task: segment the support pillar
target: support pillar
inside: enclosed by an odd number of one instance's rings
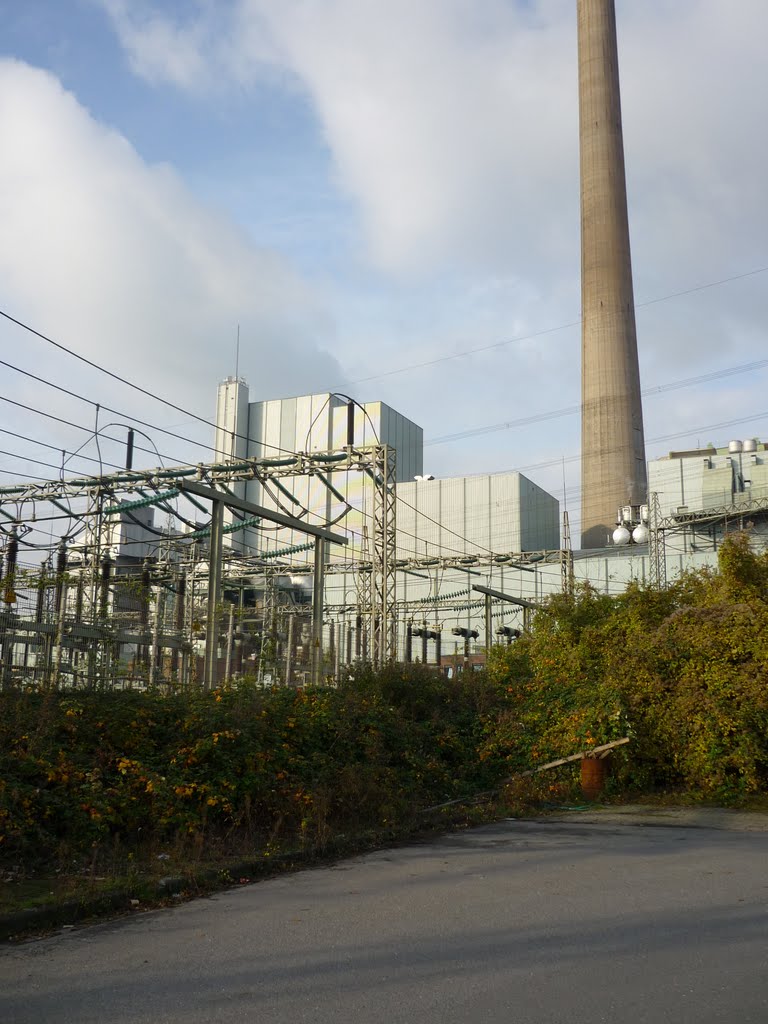
[[[312,682],[314,686],[320,685],[322,665],[322,637],[324,590],[324,541],[317,536],[314,543],[314,566],[313,589],[312,626]]]
[[[215,499],[212,503],[212,518],[210,536],[209,571],[208,582],[208,597],[203,688],[210,691],[216,684],[219,623],[219,605],[221,590],[221,570],[223,530],[223,503]]]

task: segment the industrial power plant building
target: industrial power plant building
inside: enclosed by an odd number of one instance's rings
[[[348,400],[329,393],[254,402],[250,402],[248,386],[244,379],[229,377],[218,387],[215,443],[217,457],[235,461],[250,459],[280,460],[297,452],[307,453],[341,451],[350,441],[362,447],[379,443],[390,446],[396,451],[395,481],[410,480],[422,473],[423,449],[423,432],[421,427],[381,402],[351,405]],[[331,487],[311,475],[288,476],[266,487],[258,480],[232,484],[232,490],[239,498],[295,516],[309,509],[308,521],[319,525],[332,522],[347,511],[347,501],[354,511],[344,518],[344,527],[360,533],[370,512],[367,481],[361,474],[334,471],[331,466],[325,477]],[[232,534],[230,543],[235,550],[251,554],[295,546],[306,540],[306,535],[283,529],[272,533],[247,530]],[[231,525],[234,517],[227,511],[225,521]]]
[[[395,448],[397,510],[396,557],[401,564],[418,559],[452,560],[450,571],[399,571],[396,598],[406,608],[422,608],[435,620],[444,598],[461,610],[440,616],[442,624],[481,626],[483,614],[474,583],[535,603],[562,589],[562,567],[554,553],[562,548],[559,500],[524,476],[516,472],[438,479],[423,476],[423,428],[381,402],[355,405],[352,420],[347,399],[327,394],[249,403],[246,382],[229,378],[219,386],[216,444],[221,456],[278,459],[297,451],[333,452],[344,448],[351,433],[357,446],[385,443]],[[768,539],[768,451],[763,443],[750,439],[721,448],[673,452],[648,464],[649,495],[656,501],[656,513],[662,523],[663,575],[670,580],[686,570],[714,564],[726,530],[751,525],[758,546]],[[317,524],[339,520],[338,528],[352,535],[352,552],[329,551],[329,558],[341,559],[370,554],[371,483],[357,474],[328,471],[337,497],[311,476],[283,477],[281,491],[254,481],[232,485],[239,496],[274,509],[309,509]],[[573,577],[607,593],[619,593],[632,581],[648,582],[652,577],[648,540],[648,504],[615,508],[611,527],[620,526],[612,542],[573,552]],[[304,536],[282,529],[272,533],[248,529],[233,533],[227,543],[243,555],[257,555],[301,545]],[[328,577],[326,585],[327,602],[340,606],[350,602],[359,580],[353,570]],[[526,566],[502,561],[472,567],[472,561],[489,555],[547,553],[551,556],[526,558]],[[498,620],[520,625],[523,612],[512,606],[498,607]],[[311,561],[308,550],[290,555],[294,564]],[[456,568],[463,557],[467,567]]]
[[[383,443],[395,449],[396,534],[395,557],[400,563],[415,559],[465,559],[466,570],[397,572],[397,602],[437,609],[440,594],[461,593],[461,603],[479,604],[470,587],[474,583],[503,588],[513,596],[531,600],[540,598],[539,579],[531,570],[502,566],[471,568],[472,559],[497,553],[556,551],[560,548],[559,505],[557,499],[521,474],[515,472],[440,479],[423,476],[423,430],[416,423],[380,402],[350,405],[348,399],[327,393],[250,403],[246,382],[230,377],[218,385],[216,445],[219,458],[281,460],[297,452],[339,452],[352,440],[356,448]],[[309,510],[307,521],[320,525],[338,520],[337,528],[352,538],[348,549],[328,550],[329,560],[366,559],[372,551],[372,482],[363,475],[330,468],[324,476],[333,489],[311,475],[281,477],[279,487],[256,480],[229,485],[235,494],[256,504],[297,515]],[[247,529],[232,532],[226,541],[234,552],[247,556],[308,547],[305,535],[286,529],[271,531]],[[326,579],[326,602],[335,606],[351,605],[360,578],[351,567],[349,573],[338,571]],[[454,616],[456,623],[477,625],[478,615],[474,607]],[[311,550],[292,551],[289,560],[295,565],[312,562]],[[510,606],[509,612],[516,621],[517,611]],[[228,524],[236,525],[229,512]]]
[[[243,379],[228,378],[218,386],[216,448],[224,458],[278,460],[295,452],[330,452],[343,450],[350,440],[358,448],[381,443],[396,449],[397,550],[418,556],[557,549],[559,545],[558,501],[519,472],[434,480],[423,476],[423,430],[416,423],[381,402],[354,404],[350,415],[349,400],[328,393],[249,403],[247,385]],[[310,510],[310,522],[330,523],[345,512],[345,501],[349,506],[341,526],[361,538],[371,516],[370,482],[363,475],[330,469],[326,475],[337,494],[311,475],[282,477],[280,490],[256,480],[231,485],[237,496],[272,509]],[[307,539],[286,529],[271,534],[251,529],[232,534],[233,549],[257,555]]]

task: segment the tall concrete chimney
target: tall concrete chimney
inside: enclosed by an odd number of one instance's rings
[[[648,497],[627,208],[614,0],[577,0],[579,81],[582,275],[582,548],[603,547],[615,526],[617,509],[623,505],[644,503]]]

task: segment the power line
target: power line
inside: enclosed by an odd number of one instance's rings
[[[188,439],[166,428],[161,427],[139,418],[88,398],[63,386],[57,384],[32,372],[19,367],[4,360],[0,360],[0,364],[38,382],[76,399],[92,406],[96,411],[97,421],[100,409],[129,420],[134,423],[139,423],[152,429],[169,435],[182,440],[188,441]],[[292,451],[269,444],[262,440],[254,443],[260,444],[261,446],[297,457],[297,453]],[[373,423],[367,409],[357,401],[346,396],[338,396],[345,398],[359,407],[367,418],[371,426],[374,430],[374,435],[377,433],[373,427]],[[229,453],[223,452],[214,447],[201,442],[196,442],[199,446],[211,451],[216,455],[222,454],[226,457]],[[261,483],[279,507],[283,509],[289,515],[291,510],[286,509],[279,500],[269,492],[266,482]],[[195,417],[203,422],[220,429],[214,422],[205,420],[200,417]],[[250,443],[253,439],[245,435],[237,434],[233,432],[233,436],[244,438]],[[97,430],[92,432],[98,446],[99,431]],[[33,410],[28,406],[24,406],[23,403],[14,403],[31,411],[40,412],[39,410]],[[301,508],[303,513],[307,514],[309,510],[305,508],[299,503],[297,503],[299,508]],[[50,341],[51,339],[44,338],[44,336],[33,330],[32,332],[38,336]],[[326,405],[330,402],[331,397],[337,397],[335,392],[333,395],[329,395]],[[318,417],[316,416],[308,432],[308,438],[311,429]],[[161,458],[160,454],[156,446],[154,446],[156,454]],[[54,419],[58,419],[61,422],[67,422],[56,417],[50,416]],[[58,347],[63,347],[54,342],[50,342]],[[1,311],[0,315],[8,316]],[[118,440],[110,437],[109,440]],[[2,399],[8,401],[14,401],[9,399]],[[21,322],[14,320],[16,324]],[[0,395],[0,400],[4,397]],[[50,415],[48,414],[42,413],[42,415]],[[69,423],[73,426],[77,425]],[[9,319],[13,320],[10,316]]]
[[[420,369],[466,356],[493,350],[515,343],[531,340],[578,326],[583,322],[582,317],[560,325],[477,347],[437,357],[417,363],[413,363],[394,369],[355,380],[353,384],[366,383],[413,370]],[[635,304],[635,310],[707,290],[768,272],[768,266],[765,266],[717,280],[670,293]]]
[[[61,424],[84,432],[92,436],[94,435],[93,427],[88,427],[65,418],[60,417],[6,396],[0,395],[0,400],[32,413]],[[142,451],[148,454],[161,454],[157,451],[134,444],[135,450]],[[116,438],[110,435],[102,435],[104,439],[120,444],[125,444],[123,438]],[[183,461],[167,455],[163,456],[178,464]],[[107,411],[111,411],[107,406],[102,406]],[[141,422],[139,419],[134,422]]]
[[[67,451],[61,446],[48,443],[36,438],[29,437],[25,435],[0,427],[0,432],[41,447],[47,448],[58,452]],[[81,460],[87,461],[117,469],[122,469],[123,467],[117,464],[98,459],[77,453],[71,453]],[[19,455],[19,459],[27,457]],[[85,427],[79,429],[88,430]],[[109,440],[115,440],[117,439],[107,438]],[[92,434],[93,432],[89,430],[87,431]]]
[[[581,405],[577,404],[500,423],[487,425],[426,440],[424,447],[461,440],[471,437],[527,425],[534,423],[575,414],[581,410]],[[764,359],[724,368],[720,370],[651,387],[642,390],[642,395],[646,397],[703,383],[746,372],[753,372],[768,367],[768,359]]]
[[[130,414],[96,401],[55,383],[29,371],[14,365],[1,359],[0,364],[53,389],[85,403],[97,410],[101,409],[128,420],[148,427],[153,430],[159,431],[189,444],[190,439],[165,428],[156,425]],[[215,448],[202,442],[191,442],[201,447],[216,452]],[[119,440],[114,438],[107,438],[111,440]],[[149,451],[147,448],[139,450]],[[89,433],[95,433],[92,429]]]
[[[692,434],[721,429],[727,427],[741,425],[768,418],[768,410],[743,417],[709,424],[690,427],[680,431],[648,439],[645,445],[672,440]],[[581,454],[566,456],[559,456],[553,459],[509,469],[494,471],[486,475],[499,475],[511,472],[521,472],[553,467],[566,463],[572,463],[581,461]],[[608,454],[619,449],[608,449],[604,454]]]
[[[47,336],[0,309],[0,315],[12,323],[65,353],[121,383],[158,402],[208,426],[219,429],[219,425],[212,421],[178,405],[119,375]],[[106,410],[184,441],[190,440],[172,431],[110,408],[104,404],[100,406]],[[28,372],[6,363],[11,368],[94,405],[99,404],[51,383]],[[293,455],[298,453],[260,440],[262,446],[271,450]],[[232,431],[232,436],[251,442],[255,440],[248,436]],[[222,452],[209,445],[201,444],[206,449],[225,456],[231,453]]]
[[[18,459],[22,461],[47,467],[58,471],[60,470],[60,466],[25,455],[0,449],[0,455],[2,455]]]

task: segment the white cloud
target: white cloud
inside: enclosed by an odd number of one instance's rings
[[[249,379],[257,396],[304,392],[320,380],[343,379],[336,361],[319,347],[333,333],[329,316],[318,295],[274,253],[259,249],[235,226],[197,201],[171,167],[146,164],[123,137],[95,121],[51,74],[6,59],[0,62],[0,218],[4,230],[0,253],[0,282],[4,309],[78,352],[203,415],[213,414],[216,381],[234,370],[236,325],[242,327],[240,369]],[[87,395],[166,424],[184,419],[180,414],[146,401],[5,323],[0,338],[4,356]],[[93,411],[68,404],[66,416],[92,422]],[[197,436],[209,441],[211,429],[203,427]],[[62,408],[63,399],[53,399],[50,408]]]
[[[570,0],[490,1],[481,5],[463,0],[234,0],[213,9],[205,5],[180,27],[162,19],[158,5],[124,5],[114,25],[136,65],[151,64],[151,78],[179,82],[176,66],[197,40],[193,65],[243,85],[280,69],[301,84],[312,104],[335,159],[340,183],[358,202],[373,260],[387,271],[425,275],[456,266],[532,279],[550,302],[561,300],[564,279],[574,282],[578,267],[578,215],[575,4]],[[692,281],[750,261],[766,233],[753,230],[756,206],[768,144],[756,129],[768,80],[761,44],[768,30],[768,7],[759,0],[743,0],[737,18],[720,0],[656,1],[644,5],[619,2],[620,48],[637,281],[652,288],[681,279],[681,262],[689,267]],[[162,25],[164,72],[155,41]]]
[[[205,54],[207,21],[205,5],[198,5],[198,16],[191,22],[173,21],[127,0],[98,0],[113,22],[132,69],[136,74],[152,82],[169,81],[182,88],[194,90],[211,85],[210,64]]]
[[[577,172],[575,95],[563,89],[563,75],[576,67],[570,41],[573,18],[563,16],[564,0],[547,4],[546,16],[496,0],[479,7],[464,0],[392,0],[336,0],[302,3],[245,0],[219,9],[216,21],[207,10],[180,27],[141,6],[115,10],[114,0],[103,0],[135,69],[155,82],[160,78],[199,89],[210,76],[235,78],[242,86],[278,69],[301,84],[315,108],[345,189],[358,200],[374,262],[388,270],[413,273],[423,268],[501,264],[522,271],[534,259],[568,247],[574,226],[562,223],[570,204],[557,186],[566,170]],[[181,83],[177,64],[200,67],[197,79]],[[201,43],[189,58],[191,38]],[[163,59],[156,43],[163,36]]]
[[[303,92],[333,157],[337,185],[355,201],[367,249],[365,257],[384,283],[368,311],[372,341],[364,346],[355,316],[339,326],[355,376],[556,326],[578,317],[579,231],[575,3],[569,0],[273,0],[233,0],[195,5],[182,20],[162,2],[99,0],[109,12],[134,70],[156,84],[164,80],[198,95],[229,86],[264,101],[263,86]],[[763,198],[768,139],[761,130],[768,72],[762,51],[768,31],[768,7],[763,0],[739,0],[738,12],[720,0],[617,0],[634,272],[638,302],[768,264],[768,211]],[[497,421],[578,401],[578,330],[440,368],[386,379],[365,387],[423,421],[432,435]],[[762,278],[756,278],[643,309],[637,314],[644,383],[652,386],[716,366],[747,362],[764,332],[768,299]],[[662,436],[683,423],[706,424],[709,401],[670,396],[646,404],[647,436]],[[525,440],[508,434],[482,450],[482,460],[513,466]],[[573,451],[578,442],[572,426],[544,436],[534,433],[527,447]],[[364,318],[369,295],[355,298],[353,283],[339,282],[337,298]],[[747,378],[738,405],[759,410],[760,380]]]

